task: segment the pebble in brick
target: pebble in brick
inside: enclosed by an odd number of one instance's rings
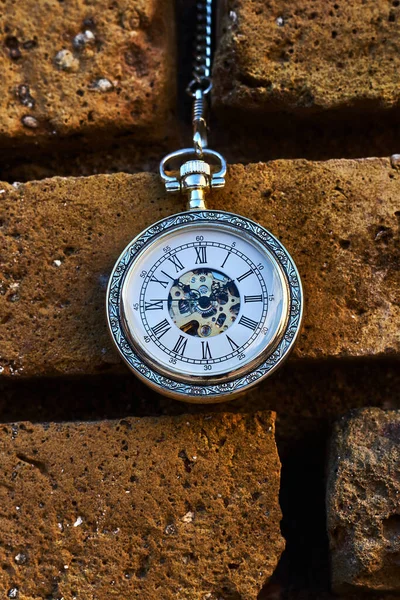
[[[400,546],[400,411],[385,411],[375,408],[362,410],[344,418],[336,424],[330,451],[327,491],[327,514],[332,562],[332,578],[334,588],[338,591],[363,590],[400,592],[400,570],[399,566]]]
[[[76,178],[56,178],[14,186],[0,184],[0,365],[3,375],[49,376],[59,374],[78,375],[125,369],[111,343],[105,320],[105,294],[109,275],[117,258],[127,243],[146,226],[184,208],[184,199],[176,197],[166,199],[156,174],[117,175]],[[399,331],[400,311],[398,302],[399,260],[400,170],[392,167],[389,159],[335,160],[324,162],[282,161],[246,166],[238,165],[230,167],[227,188],[209,198],[209,206],[240,213],[264,225],[282,240],[295,259],[304,282],[306,305],[304,329],[294,352],[293,358],[310,359],[398,357],[400,349]]]
[[[175,51],[173,5],[172,0],[135,0],[115,3],[102,0],[89,4],[81,0],[70,2],[22,0],[18,2],[7,1],[0,17],[1,42],[0,47],[0,66],[2,74],[0,101],[0,145],[22,144],[28,141],[54,141],[61,137],[82,134],[96,137],[96,144],[106,143],[118,132],[133,133],[136,139],[162,140],[170,128],[170,114],[175,105]],[[93,90],[107,93],[95,94]]]
[[[400,34],[400,6],[398,2],[349,0],[345,2],[316,2],[312,0],[229,0],[221,4],[223,12],[222,33],[215,64],[214,100],[217,106],[264,113],[278,111],[304,115],[326,110],[339,111],[380,111],[400,105],[400,56],[397,45]]]
[[[151,600],[204,599],[232,600],[239,597],[255,600],[261,588],[273,573],[284,547],[280,529],[281,512],[279,505],[280,464],[274,438],[274,413],[265,412],[252,415],[212,415],[133,419],[96,423],[3,425],[0,435],[2,450],[0,496],[3,515],[9,517],[0,519],[1,559],[0,593],[16,598],[96,598],[104,600],[110,596]]]
[[[61,50],[55,55],[54,61],[55,65],[60,69],[65,71],[76,72],[79,70],[80,65],[79,60],[75,57],[71,51],[67,50]]]

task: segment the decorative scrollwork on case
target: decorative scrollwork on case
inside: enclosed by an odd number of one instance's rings
[[[173,215],[148,228],[129,244],[120,257],[111,275],[107,301],[109,326],[118,349],[132,369],[158,387],[167,392],[172,392],[186,396],[202,396],[215,397],[243,389],[263,378],[277,367],[290,350],[299,331],[302,313],[302,290],[297,270],[288,252],[274,236],[258,224],[242,216],[220,211],[200,211]],[[122,325],[119,305],[123,277],[128,267],[137,254],[156,237],[180,225],[195,222],[203,223],[218,222],[226,223],[233,227],[251,232],[275,257],[280,264],[287,280],[290,290],[290,308],[288,321],[280,342],[271,355],[253,371],[232,381],[209,385],[196,385],[175,381],[157,372],[144,363],[126,339]]]

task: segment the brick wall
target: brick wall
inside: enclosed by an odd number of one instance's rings
[[[3,76],[0,85],[0,491],[0,592],[4,598],[103,599],[111,597],[202,600],[319,600],[378,597],[386,600],[400,594],[399,253],[400,178],[399,163],[400,106],[399,2],[353,0],[342,2],[227,0],[219,5],[218,51],[215,58],[211,145],[226,155],[230,163],[227,187],[210,198],[209,207],[236,211],[265,225],[283,241],[297,262],[304,284],[307,302],[304,329],[291,359],[272,379],[232,403],[207,407],[181,404],[152,393],[127,372],[109,342],[104,315],[105,288],[114,261],[127,242],[152,221],[184,208],[181,197],[166,198],[156,174],[157,162],[166,152],[188,143],[189,103],[178,96],[190,74],[190,41],[194,3],[182,1],[40,2],[5,0],[1,13],[0,60]]]

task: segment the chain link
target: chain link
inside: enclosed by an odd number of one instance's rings
[[[193,134],[193,143],[196,154],[201,158],[204,150],[208,146],[206,116],[207,106],[207,102],[206,97],[210,92],[212,88],[211,73],[212,49],[212,4],[213,0],[198,0],[197,5],[197,18],[195,42],[195,48],[193,68],[193,78],[187,88],[187,92],[193,99],[193,110],[192,114]]]
[[[204,95],[208,94],[212,88],[211,77],[212,43],[212,4],[213,0],[198,0],[196,5],[197,9],[197,19],[195,41],[195,46],[193,70],[193,78],[187,88],[188,94],[194,97],[197,90],[201,89]]]
[[[164,157],[160,164],[160,175],[167,192],[187,192],[189,200],[188,205],[188,210],[206,210],[205,195],[207,190],[224,187],[227,167],[224,157],[217,152],[208,148],[206,115],[208,106],[208,96],[212,86],[211,72],[212,54],[213,0],[198,0],[196,4],[197,8],[197,24],[195,42],[195,52],[193,66],[193,78],[187,88],[187,92],[193,100],[192,122],[193,128],[192,146],[171,153]]]

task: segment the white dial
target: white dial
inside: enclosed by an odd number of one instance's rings
[[[126,335],[145,361],[150,362],[155,369],[182,381],[218,377],[232,378],[256,365],[268,350],[276,346],[287,322],[289,298],[288,286],[278,261],[267,249],[244,232],[236,232],[220,223],[190,224],[159,236],[137,256],[126,272],[121,291],[120,303]]]

